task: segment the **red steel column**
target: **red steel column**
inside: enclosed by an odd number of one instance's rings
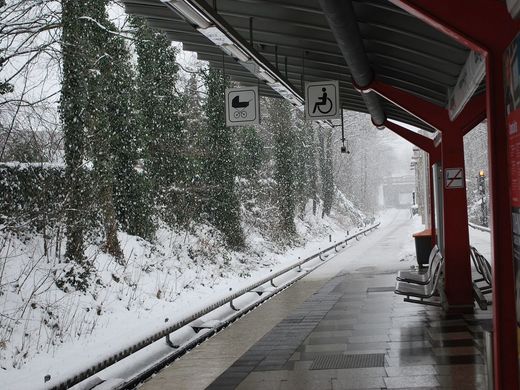
[[[432,236],[432,246],[437,244],[436,230],[435,213],[435,205],[434,186],[433,182],[434,178],[432,170],[433,164],[437,161],[432,161],[430,154],[429,176],[430,204],[430,221]]]
[[[441,151],[443,175],[443,217],[444,237],[445,275],[445,292],[448,299],[449,308],[464,306],[473,307],[473,295],[468,224],[464,161],[463,132],[459,129],[452,128],[442,133]],[[461,168],[460,179],[447,179],[447,172],[456,172]]]
[[[513,278],[514,272],[512,249],[512,214],[510,196],[508,145],[503,84],[502,57],[506,48],[520,30],[520,22],[512,20],[503,2],[494,0],[459,0],[455,1],[439,0],[389,0],[394,4],[414,15],[433,27],[447,34],[460,43],[486,55],[487,67],[486,82],[490,178],[492,243],[493,259],[493,276],[494,378],[495,390],[510,390],[519,389],[518,364],[517,329],[515,317],[515,287]]]
[[[518,361],[517,330],[515,304],[515,290],[514,269],[512,253],[512,217],[509,176],[508,141],[508,134],[505,113],[505,96],[503,84],[503,74],[502,53],[489,53],[487,59],[487,72],[486,85],[487,89],[489,165],[491,223],[493,258],[493,307],[494,329],[494,354],[495,388],[504,390],[519,388],[518,375]]]

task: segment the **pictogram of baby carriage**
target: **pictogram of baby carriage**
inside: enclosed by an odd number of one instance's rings
[[[235,110],[234,114],[233,115],[235,119],[243,118],[243,119],[247,118],[247,112],[245,111],[247,107],[249,107],[250,103],[252,100],[240,102],[240,98],[237,94],[232,100],[231,105]]]

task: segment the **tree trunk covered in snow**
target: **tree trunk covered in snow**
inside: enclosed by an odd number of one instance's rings
[[[211,189],[208,210],[211,222],[225,234],[228,245],[234,248],[241,248],[244,243],[243,233],[240,224],[240,205],[235,190],[235,177],[237,176],[236,157],[229,128],[225,124],[225,115],[224,96],[226,81],[221,71],[209,67],[205,79],[207,94],[205,105],[205,109],[207,120],[207,141],[208,155],[206,172],[208,185]]]
[[[309,199],[312,199],[313,214],[316,215],[318,203],[318,188],[317,184],[318,178],[316,154],[316,131],[311,121],[307,121],[303,118],[298,118],[300,119],[296,122],[298,127],[297,135],[294,142],[296,143],[296,160],[298,164],[297,172],[295,178],[296,192],[298,199],[298,207],[305,213],[305,207]]]
[[[237,130],[235,143],[237,144],[236,158],[237,170],[239,176],[244,177],[251,180],[251,185],[255,185],[255,180],[257,177],[263,161],[263,148],[264,146],[262,141],[259,137],[257,129],[254,127],[239,127]]]
[[[87,110],[89,103],[89,81],[91,77],[91,66],[93,62],[93,53],[91,49],[92,29],[92,23],[79,17],[91,15],[97,4],[96,0],[83,1],[69,0],[62,0],[62,26],[63,77],[62,88],[61,111],[64,133],[64,147],[66,167],[66,176],[68,191],[68,196],[66,222],[67,226],[66,236],[67,240],[65,257],[67,261],[76,263],[79,267],[68,273],[67,278],[69,283],[76,288],[85,289],[88,284],[86,279],[91,269],[91,265],[87,261],[84,254],[85,204],[84,199],[88,190],[83,162],[85,155],[86,132],[89,125],[89,114]]]
[[[0,95],[11,91],[12,89],[11,85],[4,81],[5,80],[0,79]],[[0,50],[0,75],[2,72],[2,70],[5,64],[4,63],[4,58],[2,55],[3,50],[1,48]],[[0,0],[0,8],[6,5],[4,0]],[[0,27],[1,29],[1,24]]]
[[[138,73],[137,105],[138,109],[138,122],[145,144],[143,151],[146,172],[151,180],[150,187],[156,203],[159,207],[159,217],[171,226],[177,224],[179,220],[184,218],[184,211],[178,199],[185,196],[182,190],[186,185],[186,161],[180,154],[182,144],[182,132],[184,124],[181,118],[182,110],[182,101],[176,92],[175,87],[177,80],[178,65],[176,61],[176,49],[172,47],[170,42],[165,35],[150,28],[140,19],[133,19],[132,23],[137,27],[135,44],[138,57],[137,67]]]
[[[192,222],[201,220],[201,214],[203,214],[203,204],[207,196],[206,188],[207,186],[203,179],[204,173],[204,166],[208,151],[206,147],[206,140],[203,133],[205,122],[204,113],[202,109],[202,100],[199,91],[200,73],[191,73],[185,83],[184,91],[180,97],[182,101],[182,108],[183,130],[181,148],[181,153],[183,157],[183,173],[184,179],[182,185],[179,189],[178,206],[182,211],[181,220],[183,227],[189,226]]]
[[[320,172],[322,188],[323,205],[322,218],[326,215],[330,215],[331,210],[334,198],[334,185],[332,151],[332,130],[320,129],[319,133],[320,151]]]
[[[316,215],[317,211],[318,201],[318,181],[317,158],[317,152],[316,154],[317,147],[316,136],[316,132],[310,121],[305,121],[306,136],[309,147],[308,157],[307,162],[309,174],[310,186],[310,192],[313,204],[313,215]]]
[[[291,107],[289,103],[281,99],[271,99],[269,103],[269,121],[273,133],[274,141],[275,172],[274,177],[277,184],[276,203],[279,210],[280,222],[280,228],[283,240],[290,239],[296,232],[296,228],[294,222],[296,207],[295,180],[295,134],[291,112]]]
[[[90,86],[90,97],[87,109],[89,121],[89,153],[94,163],[94,172],[97,185],[95,189],[98,195],[105,240],[102,248],[105,252],[115,257],[119,264],[123,264],[123,255],[117,235],[118,227],[114,202],[114,190],[118,149],[122,142],[117,142],[130,123],[120,123],[130,119],[127,111],[128,101],[122,94],[131,92],[122,89],[121,77],[124,77],[125,67],[129,66],[128,55],[121,39],[110,34],[106,29],[115,30],[114,26],[108,22],[106,12],[107,1],[98,1],[99,7],[93,17],[102,27],[95,24],[91,43],[95,54],[95,60],[92,64]]]

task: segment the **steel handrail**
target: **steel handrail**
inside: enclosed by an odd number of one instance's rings
[[[157,332],[130,346],[125,348],[105,359],[78,373],[64,381],[52,387],[51,390],[61,390],[66,389],[90,377],[100,371],[112,365],[138,351],[196,320],[220,307],[230,303],[235,299],[268,282],[272,284],[274,279],[304,264],[311,260],[318,258],[323,261],[320,257],[327,252],[343,244],[347,244],[350,240],[355,239],[359,236],[379,227],[380,222],[349,236],[345,239],[309,257],[299,261],[273,274],[268,276],[253,284],[223,298],[202,309],[197,311],[181,320]]]
[[[490,228],[479,225],[469,222],[469,226],[477,230],[478,230],[490,233]]]

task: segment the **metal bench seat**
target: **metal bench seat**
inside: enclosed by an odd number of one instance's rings
[[[403,301],[409,302],[435,306],[440,306],[439,302],[430,301],[426,300],[438,294],[437,293],[437,288],[439,280],[443,270],[444,260],[439,251],[435,255],[431,265],[431,276],[429,283],[423,285],[401,281],[397,281],[394,292],[397,294],[407,296]]]
[[[492,293],[492,269],[490,264],[487,260],[473,245],[470,249],[470,254],[471,258],[476,270],[482,277],[473,281],[473,287],[474,297],[477,303],[482,310],[486,310],[491,303],[492,305],[492,301],[487,299],[484,295]],[[484,285],[478,285],[482,282],[484,282]]]
[[[476,271],[483,277],[474,281],[475,282],[485,282],[485,286],[480,288],[484,293],[488,293],[492,291],[492,269],[490,264],[487,260],[473,245],[470,249],[470,255],[476,270]]]
[[[435,245],[430,253],[428,264],[428,270],[424,273],[420,273],[416,271],[399,271],[396,278],[399,281],[403,281],[408,283],[412,283],[420,285],[427,285],[430,281],[432,276],[431,271],[432,267],[432,263],[435,259],[435,255],[440,251],[437,245]]]

